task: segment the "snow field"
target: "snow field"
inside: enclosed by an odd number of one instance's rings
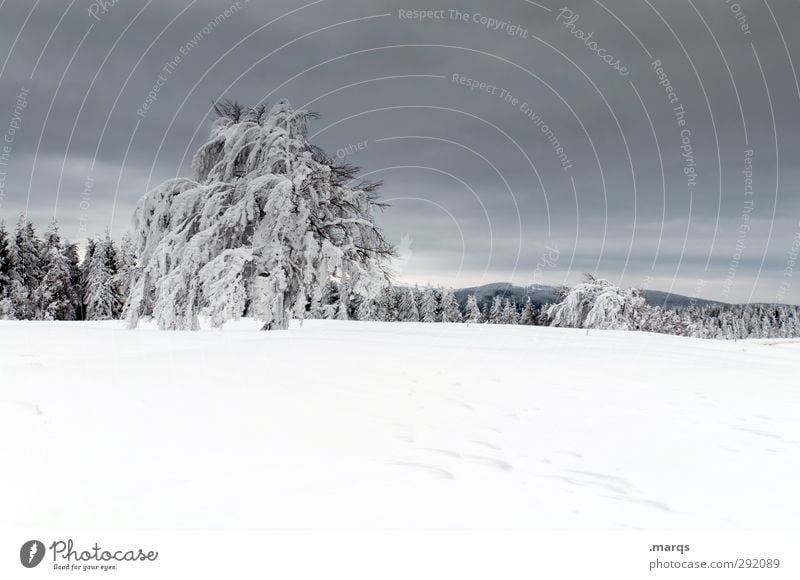
[[[688,529],[794,528],[800,520],[800,380],[800,343],[789,341],[711,341],[643,333],[495,325],[310,321],[285,331],[257,332],[258,322],[243,321],[197,332],[163,332],[147,325],[130,332],[119,322],[0,322],[0,461],[7,467],[1,485],[0,516],[4,524],[74,528],[603,528]]]

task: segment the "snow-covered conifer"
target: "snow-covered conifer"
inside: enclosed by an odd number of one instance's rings
[[[461,312],[456,298],[452,288],[447,288],[442,291],[441,306],[440,304],[442,322],[461,322],[462,318]]]
[[[518,315],[516,305],[513,300],[506,298],[503,305],[503,309],[500,316],[500,324],[518,324]]]
[[[478,323],[482,321],[482,314],[478,306],[476,296],[473,294],[468,297],[466,305],[466,311],[464,319],[468,323]]]
[[[399,318],[401,321],[414,322],[420,321],[420,313],[417,304],[416,290],[410,288],[401,292],[401,296],[399,306]]]
[[[57,224],[54,220],[50,225],[45,235],[42,253],[42,265],[43,275],[42,280],[34,294],[34,298],[40,317],[46,320],[72,320],[76,317],[75,306],[78,299],[73,283],[73,274],[70,263],[65,253],[65,249],[60,237]]]
[[[380,320],[378,303],[376,299],[367,297],[362,297],[357,310],[357,319],[361,321],[375,321]]]
[[[11,282],[10,295],[14,310],[14,314],[17,319],[35,319],[39,315],[34,297],[43,277],[41,253],[41,242],[37,237],[32,223],[23,216],[18,221],[16,230],[12,256],[12,267],[13,273]]]
[[[117,253],[112,240],[107,233],[105,237],[94,242],[92,254],[89,261],[85,285],[86,320],[106,320],[118,318],[122,310],[122,298],[115,279],[116,273]]]
[[[491,324],[497,324],[501,323],[502,312],[503,310],[503,305],[501,296],[497,295],[493,299],[491,307],[486,318],[486,321]]]
[[[386,322],[394,322],[399,320],[399,308],[398,297],[395,288],[388,283],[380,292],[376,301],[377,305],[377,319]]]
[[[439,309],[439,300],[435,291],[433,288],[429,287],[423,293],[421,298],[420,313],[420,319],[422,322],[431,323],[441,321]]]
[[[536,312],[533,306],[530,296],[527,296],[525,304],[522,313],[521,312],[519,323],[522,325],[536,325]]]
[[[136,258],[134,244],[130,234],[125,234],[122,239],[118,250],[115,257],[115,274],[114,281],[117,287],[118,292],[125,302],[130,294],[131,289],[136,272]]]
[[[7,231],[3,222],[0,222],[0,319],[13,318],[13,307],[10,296],[11,290],[13,258],[11,245],[9,240]]]

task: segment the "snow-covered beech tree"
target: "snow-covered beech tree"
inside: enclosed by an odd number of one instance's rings
[[[586,274],[584,282],[573,287],[562,301],[549,307],[548,314],[553,326],[627,330],[639,329],[642,325],[647,307],[644,299],[637,289],[626,290],[613,285],[609,281]]]
[[[554,326],[581,328],[583,327],[587,317],[600,293],[612,287],[611,283],[606,280],[595,278],[589,274],[585,274],[585,281],[571,288],[562,300],[548,308],[548,314]]]
[[[348,318],[351,295],[373,299],[387,279],[392,246],[385,240],[375,222],[378,183],[356,182],[358,168],[337,163],[307,141],[307,123],[313,114],[293,108],[283,99],[267,115],[264,108],[246,109],[228,101],[215,107],[219,116],[212,125],[209,139],[194,156],[194,177],[169,180],[141,198],[134,215],[134,231],[138,266],[127,308],[129,325],[135,327],[140,317],[152,317],[164,329],[197,329],[197,315],[210,314],[214,325],[243,315],[263,319],[265,329],[287,328],[291,316],[301,317],[316,309],[326,284],[333,279],[339,283],[339,304],[337,318]]]
[[[482,321],[482,315],[477,302],[476,296],[472,293],[467,299],[465,316],[464,317],[464,321],[468,323],[478,323]]]

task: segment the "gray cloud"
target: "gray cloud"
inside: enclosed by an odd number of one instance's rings
[[[224,96],[250,103],[284,97],[322,113],[312,130],[316,142],[334,154],[339,150],[384,184],[384,196],[394,201],[381,220],[392,240],[410,235],[412,252],[401,273],[405,281],[462,284],[509,279],[521,282],[573,283],[584,270],[618,281],[720,299],[726,278],[734,277],[729,300],[800,301],[800,281],[779,295],[800,221],[797,113],[800,97],[790,57],[800,66],[793,25],[800,22],[800,7],[795,3],[742,4],[738,20],[730,2],[587,0],[565,2],[481,1],[418,5],[398,1],[326,0],[317,3],[118,0],[101,15],[89,0],[70,2],[5,2],[0,9],[0,132],[10,127],[20,90],[30,91],[13,140],[0,202],[0,217],[11,223],[25,210],[41,225],[54,215],[73,239],[111,229],[121,234],[140,195],[164,179],[189,172],[192,153],[205,139],[212,101]],[[687,185],[681,130],[687,129],[697,183]],[[745,196],[743,171],[746,150],[753,150],[753,197]],[[399,10],[443,10],[444,19],[400,19]],[[558,264],[544,270],[536,268],[548,243],[560,249]],[[148,95],[170,61],[173,65],[150,108],[141,114]],[[629,71],[623,76],[591,49],[603,49]],[[673,104],[652,63],[659,60],[674,92]],[[495,92],[454,82],[454,75],[496,87]],[[681,104],[686,125],[679,128],[673,108]],[[573,33],[593,34],[591,47]],[[451,8],[467,14],[466,21],[454,17]]]

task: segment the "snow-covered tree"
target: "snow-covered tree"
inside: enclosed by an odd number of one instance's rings
[[[507,298],[504,302],[502,311],[500,317],[500,324],[518,324],[518,315],[516,305],[513,300]]]
[[[104,239],[100,239],[94,242],[91,256],[88,260],[84,293],[84,300],[87,320],[108,320],[117,318],[121,315],[123,303],[115,278],[116,274],[117,254],[113,241],[107,233]]]
[[[122,239],[115,257],[115,270],[114,281],[118,292],[123,298],[123,304],[129,295],[136,271],[136,260],[135,249],[133,241],[129,234],[125,234]]]
[[[442,295],[440,308],[441,310],[441,321],[453,323],[456,322],[461,322],[462,318],[458,303],[452,288],[447,288],[442,291]]]
[[[40,317],[46,320],[73,320],[76,314],[75,307],[78,300],[77,295],[73,282],[73,274],[70,262],[65,252],[65,248],[61,240],[57,224],[53,221],[46,232],[42,252],[42,267],[43,275],[42,280],[34,294],[34,299]]]
[[[525,304],[523,310],[520,316],[519,323],[522,325],[536,325],[536,312],[532,303],[530,296],[527,296]]]
[[[586,273],[584,282],[573,287],[561,301],[548,307],[548,314],[554,326],[582,328],[587,317],[598,295],[611,286],[610,282],[596,278]]]
[[[497,324],[501,323],[502,312],[503,310],[503,305],[501,296],[498,295],[494,297],[491,307],[486,317],[486,321],[491,324]]]
[[[361,300],[357,310],[357,319],[363,321],[380,321],[378,309],[379,311],[377,300],[369,297],[363,297]]]
[[[399,303],[397,294],[395,288],[391,285],[386,285],[381,291],[376,301],[377,305],[377,319],[386,322],[394,322],[399,320]]]
[[[194,157],[194,178],[171,179],[145,195],[139,203],[134,216],[138,270],[129,299],[128,322],[133,327],[141,316],[153,316],[161,328],[195,329],[198,314],[215,312],[214,324],[242,315],[263,319],[265,329],[287,328],[291,316],[301,317],[316,309],[327,281],[334,279],[341,285],[337,318],[349,317],[350,294],[373,299],[388,278],[386,260],[394,250],[384,239],[373,217],[380,204],[376,197],[377,184],[356,181],[358,168],[337,163],[307,141],[307,122],[313,114],[293,108],[283,99],[266,116],[264,107],[249,110],[229,102],[216,107],[220,117],[213,123],[209,140]],[[240,300],[231,308],[228,295],[232,287]]]
[[[0,222],[0,319],[13,318],[14,312],[13,305],[10,297],[13,269],[13,261],[12,250],[7,231],[3,222]]]
[[[464,318],[465,322],[470,323],[478,323],[482,321],[482,314],[478,306],[477,300],[474,294],[467,298],[466,308],[466,312]]]
[[[595,278],[587,273],[585,282],[574,286],[562,301],[550,307],[548,311],[553,325],[582,328],[590,328],[632,330],[640,328],[645,317],[646,304],[638,289],[625,290],[615,286],[606,280]]]
[[[416,302],[418,302],[415,289],[408,289],[401,292],[401,295],[399,305],[399,321],[416,322],[420,321],[420,313]]]
[[[42,280],[43,275],[42,271],[41,242],[36,235],[33,224],[23,216],[19,220],[16,229],[12,257],[12,268],[13,272],[10,289],[10,296],[14,311],[14,316],[18,319],[35,319],[40,314],[37,310],[34,295]]]
[[[439,300],[436,292],[433,288],[429,287],[422,293],[420,308],[420,319],[422,322],[431,323],[441,321]]]
[[[590,328],[625,330],[638,330],[641,323],[643,310],[647,307],[645,301],[637,289],[622,289],[612,286],[599,294],[586,318],[584,326]]]
[[[69,241],[64,241],[64,254],[70,273],[70,280],[72,288],[74,319],[83,319],[81,280],[82,276],[81,267],[81,259],[79,253],[77,244]]]

